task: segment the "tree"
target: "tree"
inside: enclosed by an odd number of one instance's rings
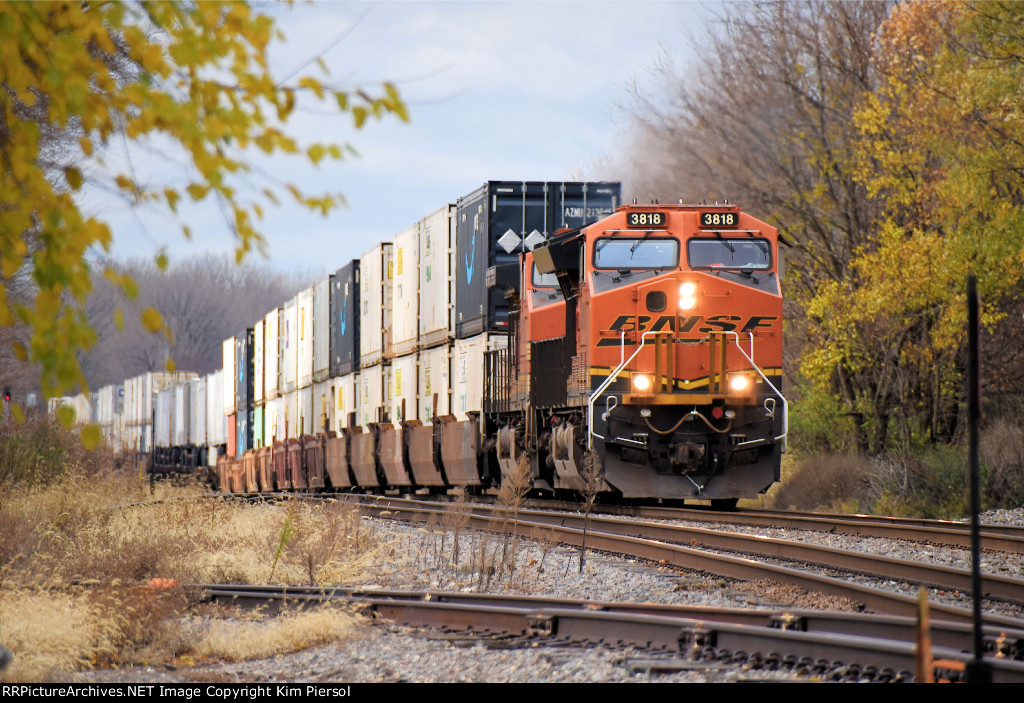
[[[1024,117],[1020,109],[1024,79],[1024,8],[1015,3],[950,3],[910,2],[896,7],[878,32],[875,64],[880,80],[853,115],[860,134],[852,174],[881,205],[868,244],[855,256],[856,286],[833,284],[818,291],[810,309],[827,315],[827,324],[838,343],[814,353],[811,375],[842,360],[848,366],[878,364],[869,347],[890,349],[891,386],[899,400],[899,421],[906,436],[944,442],[956,436],[965,360],[964,329],[966,325],[965,282],[968,272],[976,272],[985,304],[983,320],[996,334],[989,376],[1000,380],[993,387],[1002,393],[1013,388],[1014,377],[1020,394],[1019,308],[1024,272]]]
[[[173,261],[164,272],[148,261],[134,260],[116,266],[120,273],[129,275],[139,288],[137,299],[126,303],[114,285],[99,273],[94,274],[93,288],[85,304],[88,317],[98,336],[97,343],[80,360],[84,375],[90,387],[102,387],[148,371],[162,371],[168,358],[173,359],[179,368],[206,374],[222,367],[222,340],[234,335],[314,281],[314,275],[288,275],[249,261],[239,265],[227,257],[207,256]],[[138,313],[150,306],[159,310],[171,333],[171,339],[147,333],[137,321]],[[114,313],[118,308],[125,311],[122,330],[115,329]]]
[[[786,359],[798,359],[803,351],[832,344],[819,316],[806,314],[820,287],[828,285],[852,285],[859,272],[851,265],[857,251],[867,244],[879,205],[854,175],[853,164],[860,133],[852,116],[874,84],[873,34],[888,15],[888,2],[760,2],[725,4],[722,15],[696,44],[697,66],[676,67],[666,60],[656,67],[662,87],[639,97],[632,111],[639,127],[640,145],[629,153],[638,155],[646,175],[629,184],[634,195],[698,201],[728,199],[778,226],[783,237],[794,246],[787,254]],[[858,366],[855,373],[838,363],[824,372],[821,389],[812,389],[852,418],[857,443],[866,450],[871,444],[872,418],[886,413],[892,397],[881,393],[866,406],[862,401],[868,388],[888,388],[886,364]],[[787,374],[791,379],[798,370],[788,361]]]
[[[270,185],[255,192],[245,185],[254,172],[245,154],[253,149],[269,155],[302,154],[314,164],[343,157],[343,146],[328,144],[301,145],[282,128],[302,94],[333,104],[360,129],[368,118],[392,113],[407,120],[406,110],[394,87],[385,83],[379,96],[335,87],[308,75],[284,85],[274,78],[268,64],[268,47],[279,35],[271,18],[255,11],[246,3],[181,2],[49,3],[11,2],[0,5],[0,159],[5,177],[0,185],[0,327],[22,326],[31,332],[27,345],[15,339],[9,347],[19,359],[39,364],[41,389],[47,397],[86,384],[75,351],[89,348],[97,341],[83,308],[92,284],[86,252],[91,246],[109,250],[114,234],[101,218],[81,211],[75,195],[93,185],[107,187],[133,203],[161,206],[174,217],[182,200],[217,199],[238,241],[237,259],[263,243],[257,225],[266,204],[278,204],[283,196],[325,214],[340,202],[340,194],[307,195],[291,184]],[[194,179],[184,187],[152,187],[103,161],[104,150],[115,138],[134,145],[157,137],[181,147],[194,170]],[[131,277],[107,267],[103,275],[130,300],[138,294]],[[155,308],[143,308],[139,320],[148,331],[168,333],[168,327]],[[15,300],[10,282],[18,276],[31,278],[31,294]],[[160,254],[156,261],[162,269],[167,260]]]

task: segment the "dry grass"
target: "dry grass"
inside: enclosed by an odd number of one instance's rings
[[[56,680],[62,671],[100,666],[131,664],[162,658],[188,646],[177,620],[188,608],[188,600],[183,590],[160,591],[150,588],[115,584],[101,587],[78,586],[60,589],[6,588],[0,591],[0,639],[15,655],[11,668],[4,673],[4,681]]]
[[[122,472],[73,469],[45,480],[0,484],[0,642],[15,654],[14,664],[0,676],[5,681],[53,680],[63,670],[156,661],[171,657],[228,651],[216,642],[215,630],[202,635],[181,625],[194,600],[194,584],[214,582],[309,584],[343,584],[363,580],[380,560],[383,547],[364,526],[358,509],[332,502],[321,504],[290,503],[253,506],[228,502],[211,495],[201,487],[160,485],[152,496],[148,484]],[[276,651],[309,646],[349,632],[344,623],[354,617],[339,611],[298,614],[259,626],[268,634],[259,637]],[[155,578],[172,579],[180,585],[168,592],[135,586]],[[235,638],[239,647],[231,657],[256,648],[245,644],[244,632]],[[282,539],[285,525],[291,525],[287,539]]]
[[[272,616],[258,616],[245,620],[215,620],[205,628],[193,650],[195,656],[221,658],[236,661],[274,656],[283,652],[295,651],[346,638],[358,632],[361,627],[361,621],[346,609],[330,606],[326,606],[310,610],[286,612]]]

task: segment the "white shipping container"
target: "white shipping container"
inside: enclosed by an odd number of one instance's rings
[[[76,424],[87,424],[94,421],[93,412],[93,405],[91,395],[81,393],[73,397],[71,404],[75,411]]]
[[[115,419],[117,403],[118,399],[117,392],[119,388],[123,391],[123,386],[108,385],[98,390],[96,394],[96,415],[94,421],[102,428],[109,438]]]
[[[279,398],[265,401],[264,407],[263,430],[263,434],[262,441],[264,446],[272,446],[275,439],[275,434],[281,434],[277,430],[279,425],[283,427],[283,399]]]
[[[222,369],[207,375],[206,433],[208,445],[213,446],[227,444],[227,433],[226,424],[228,420],[223,411],[223,403],[224,371]]]
[[[408,354],[417,348],[419,327],[419,233],[417,225],[396,235],[393,250],[393,275],[392,282],[393,317],[392,332],[395,357]]]
[[[452,265],[454,255],[455,205],[447,205],[419,222],[419,334],[421,347],[430,347],[442,344],[454,338],[454,315],[455,281]]]
[[[265,431],[264,427],[266,420],[265,404],[261,404],[252,410],[252,434],[253,432],[252,445],[252,449],[258,449],[264,446]]]
[[[190,381],[189,439],[194,446],[205,446],[207,442],[207,376]]]
[[[349,415],[355,412],[354,421],[357,426],[360,422],[359,405],[359,378],[360,374],[356,373],[333,379],[333,390],[334,398],[331,421],[331,426],[335,432],[339,432],[349,426]]]
[[[112,446],[116,454],[123,454],[131,449],[128,438],[125,417],[122,413],[118,413],[115,417],[112,442]]]
[[[300,424],[299,409],[298,390],[286,392],[283,398],[283,416],[278,426],[278,441],[287,438],[296,438],[300,436],[299,428]]]
[[[124,428],[123,445],[125,452],[142,452],[141,441],[143,428],[139,426],[132,426],[126,424]]]
[[[71,405],[72,399],[68,396],[61,397],[50,398],[47,403],[48,415],[54,416],[59,408],[67,405]]]
[[[261,405],[264,399],[265,339],[264,324],[264,320],[260,319],[254,324],[253,347],[253,396],[252,401],[254,405]]]
[[[313,290],[313,382],[319,382],[326,381],[329,375],[330,357],[330,326],[331,322],[330,309],[330,295],[333,276],[329,276],[316,284]]]
[[[312,414],[313,422],[312,429],[313,433],[323,432],[332,427],[331,419],[333,403],[333,383],[330,381],[314,382],[312,389]]]
[[[172,440],[174,446],[184,446],[192,443],[190,439],[190,394],[191,386],[189,381],[174,386],[173,390],[174,396]]]
[[[382,242],[360,258],[360,299],[362,307],[360,313],[360,365],[364,368],[380,363],[382,359],[391,357],[392,344],[392,292],[391,279],[393,275],[392,255],[393,245],[389,242]]]
[[[150,378],[150,374],[145,374],[125,380],[125,403],[124,412],[128,426],[137,426],[151,423],[151,399],[149,403],[145,402],[146,392],[145,388]],[[143,410],[148,406],[149,410]]]
[[[222,390],[223,407],[221,412],[225,415],[230,415],[236,412],[235,386],[236,368],[236,340],[234,336],[222,341],[222,364],[224,384]]]
[[[484,351],[507,348],[508,338],[507,334],[491,333],[484,333],[474,337],[456,340],[453,346],[452,363],[453,384],[452,410],[457,419],[461,421],[468,420],[466,412],[481,411],[484,386]]]
[[[313,433],[314,420],[313,399],[313,390],[312,386],[298,389],[298,419],[296,425],[296,437]]]
[[[370,423],[381,422],[382,414],[390,410],[391,378],[391,365],[377,365],[361,371],[359,375],[359,424],[367,431]]]
[[[173,446],[175,391],[174,386],[157,391],[154,395],[154,414],[155,426],[153,430],[155,446],[165,448]]]
[[[432,422],[434,415],[434,394],[437,394],[437,415],[446,415],[451,412],[450,396],[451,392],[450,385],[451,345],[446,345],[420,351],[419,374],[418,401],[419,414],[418,419],[425,423]]]
[[[297,335],[298,313],[298,298],[293,298],[283,306],[283,313],[279,331],[281,348],[280,363],[280,380],[279,393],[283,394],[295,390],[297,378],[297,352],[298,344]]]
[[[395,358],[392,363],[392,369],[391,380],[392,390],[390,406],[390,417],[392,422],[396,424],[404,420],[423,419],[418,417],[418,405],[417,400],[419,376],[417,367],[421,356],[415,352],[408,355]]]
[[[297,348],[296,352],[297,364],[297,388],[308,388],[312,382],[313,362],[313,287],[300,292],[297,296]]]
[[[268,400],[277,398],[279,393],[279,357],[280,353],[278,332],[279,326],[280,308],[275,308],[268,313],[264,319],[264,398]]]

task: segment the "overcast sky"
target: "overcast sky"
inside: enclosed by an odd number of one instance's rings
[[[261,163],[276,178],[292,181],[311,193],[329,190],[344,192],[349,204],[324,218],[288,204],[271,211],[263,223],[272,264],[281,269],[332,271],[444,205],[470,193],[487,180],[560,180],[605,178],[612,174],[598,165],[623,144],[624,121],[618,106],[628,102],[631,83],[652,87],[647,75],[661,46],[683,56],[686,32],[701,29],[711,9],[697,2],[326,2],[264,7],[276,17],[288,40],[271,54],[276,75],[284,76],[320,52],[330,71],[329,82],[373,90],[385,79],[397,84],[411,114],[409,124],[390,117],[355,131],[349,117],[331,113],[327,106],[298,110],[288,128],[303,141],[349,142],[361,156],[316,167],[290,158]],[[151,256],[163,246],[173,259],[207,251],[231,252],[235,244],[218,210],[211,206],[186,211],[195,239],[187,243],[165,215],[109,203],[101,197],[90,197],[85,205],[114,225],[114,256]],[[133,165],[153,181],[185,183],[185,174],[162,158]]]

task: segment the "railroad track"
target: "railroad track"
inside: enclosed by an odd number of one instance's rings
[[[970,524],[953,521],[878,516],[744,510],[733,512],[720,512],[687,508],[601,506],[599,512],[652,519],[660,519],[749,526],[800,529],[861,537],[876,537],[888,539],[898,539],[964,548],[970,548]],[[984,524],[980,527],[982,549],[1014,553],[1024,553],[1024,527]],[[566,509],[572,510],[578,508],[567,504]]]
[[[847,598],[871,611],[911,617],[917,612],[917,597],[807,569],[806,563],[819,565],[818,571],[837,570],[849,575],[865,575],[881,580],[934,586],[939,589],[963,592],[969,590],[969,574],[967,570],[813,545],[802,542],[673,525],[591,516],[585,539],[587,548],[639,558],[664,565],[746,581],[765,579],[796,585],[810,592],[821,592]],[[465,508],[470,527],[495,532],[515,531],[524,538],[542,530],[561,543],[577,546],[584,542],[583,515],[546,511],[520,510],[514,521],[498,507],[474,504]],[[363,496],[359,502],[368,514],[439,524],[450,518],[450,508],[443,504],[400,498]],[[983,590],[993,598],[1017,604],[1024,603],[1024,579],[986,574],[983,580]],[[932,603],[933,618],[970,623],[971,614],[968,608]],[[988,613],[984,619],[995,627],[1024,628],[1021,618]]]
[[[965,593],[971,591],[970,574],[967,569],[827,547],[798,541],[684,525],[643,522],[593,515],[586,519],[577,512],[519,509],[516,519],[518,535],[525,537],[542,528],[564,543],[579,546],[583,540],[583,522],[587,522],[587,547],[715,575],[749,581],[767,578],[796,585],[812,592],[824,592],[848,598],[872,610],[908,616],[916,612],[916,597],[856,583],[825,573],[810,573],[805,565],[883,580],[928,586],[945,591]],[[961,523],[858,516],[746,512],[729,513],[671,508],[630,508],[645,517],[777,528],[782,526],[855,536],[910,540],[961,548],[967,527]],[[298,497],[357,501],[368,513],[441,524],[451,516],[452,504],[421,499],[350,494],[329,495],[313,494]],[[1019,605],[1024,604],[1024,579],[988,573],[982,575],[982,594],[991,599]],[[462,505],[473,528],[497,532],[510,531],[508,512],[494,505],[475,503]],[[1014,528],[1004,528],[1001,534],[987,525],[982,535],[983,548],[996,552],[1020,553],[1022,539]],[[935,616],[963,622],[971,618],[966,608],[934,604]],[[1018,618],[988,614],[987,620],[1008,627],[1018,626]],[[252,499],[296,498],[293,494],[248,497]]]
[[[582,600],[444,592],[221,585],[203,586],[207,600],[246,607],[277,607],[329,602],[347,602],[402,626],[434,628],[446,632],[461,632],[509,646],[533,646],[598,645],[641,648],[652,656],[651,667],[662,669],[722,666],[787,670],[837,680],[910,681],[918,676],[917,620],[913,618],[800,610],[735,609],[628,603],[602,603]],[[930,629],[933,676],[939,679],[961,680],[973,636],[967,625],[934,621]],[[1024,629],[985,628],[986,660],[991,664],[994,682],[1024,683]]]
[[[970,545],[970,524],[954,521],[879,516],[796,512],[743,510],[735,511],[715,511],[706,509],[653,506],[595,505],[591,515],[618,516],[635,518],[735,525],[749,527],[798,529],[859,537],[895,539],[968,549]],[[253,500],[286,500],[291,498],[353,500],[360,502],[373,502],[379,500],[406,500],[431,503],[441,506],[452,504],[441,500],[342,493],[265,493],[261,494],[220,494],[224,499]],[[1024,527],[1008,525],[982,524],[981,529],[981,549],[1024,555]],[[556,510],[569,513],[580,511],[580,504],[561,501],[529,501],[525,508],[540,510]],[[476,502],[472,505],[486,505],[494,503]]]

